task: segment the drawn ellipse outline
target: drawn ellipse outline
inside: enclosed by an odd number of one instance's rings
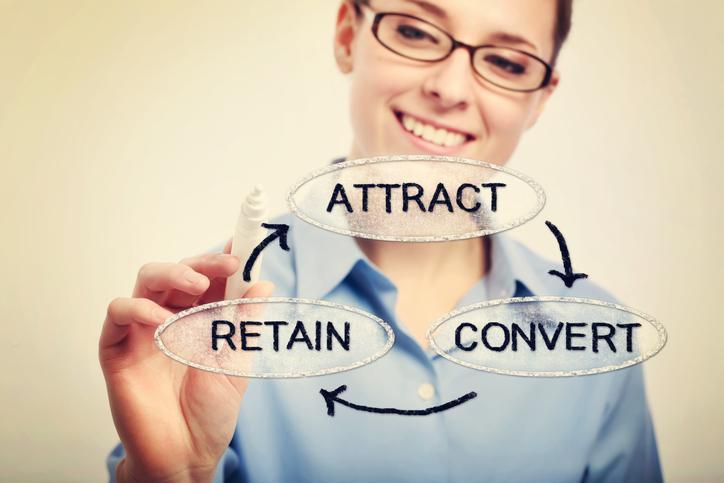
[[[167,356],[176,361],[191,367],[209,372],[237,377],[260,378],[276,378],[280,379],[322,376],[350,370],[361,367],[375,361],[387,354],[394,344],[395,340],[394,332],[388,323],[376,316],[359,308],[324,300],[286,297],[257,297],[218,301],[189,308],[179,312],[168,318],[156,330],[154,334],[154,340],[157,347]],[[376,323],[383,329],[386,336],[386,341],[383,347],[372,355],[354,363],[340,367],[334,367],[316,371],[293,373],[249,373],[207,366],[182,358],[170,350],[163,342],[162,335],[167,328],[188,316],[198,313],[232,305],[245,304],[268,304],[280,303],[312,305],[331,308],[356,314],[366,319],[371,323]]]
[[[543,210],[546,202],[546,196],[542,186],[530,177],[512,168],[469,158],[452,156],[430,155],[388,155],[348,160],[325,166],[314,171],[296,182],[289,190],[287,196],[287,203],[292,213],[302,220],[312,225],[334,233],[367,239],[389,241],[422,242],[450,241],[467,239],[489,235],[505,231],[522,225],[531,220]],[[349,230],[328,225],[317,220],[300,209],[294,198],[295,194],[305,185],[320,177],[333,172],[363,165],[410,161],[426,161],[454,163],[494,170],[511,176],[528,185],[534,193],[536,199],[535,206],[523,215],[502,226],[495,229],[486,229],[451,235],[404,236],[385,235]]]
[[[461,307],[446,314],[433,323],[429,328],[426,334],[426,338],[434,351],[441,356],[464,367],[497,374],[527,377],[567,377],[600,374],[630,367],[643,362],[653,357],[662,350],[668,339],[668,335],[664,326],[652,316],[633,308],[618,304],[595,299],[576,297],[550,296],[529,296],[490,300]],[[652,349],[641,355],[629,360],[622,364],[600,367],[592,369],[560,371],[522,371],[483,366],[462,360],[448,353],[439,346],[432,334],[445,323],[461,315],[477,310],[500,305],[532,302],[550,302],[587,304],[629,313],[651,324],[658,334],[658,344]]]

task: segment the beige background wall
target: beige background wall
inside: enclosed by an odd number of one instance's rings
[[[0,327],[0,481],[95,481],[105,479],[104,457],[116,440],[95,349],[107,303],[115,296],[128,295],[140,264],[153,260],[174,260],[212,247],[229,236],[241,196],[256,182],[266,185],[277,213],[282,210],[285,189],[300,176],[346,151],[350,138],[346,106],[346,80],[336,72],[330,52],[336,1],[222,1],[0,0],[0,209],[2,213],[0,307],[5,316]],[[553,220],[566,234],[576,267],[613,291],[626,303],[657,317],[669,329],[670,341],[662,353],[644,366],[666,476],[671,481],[713,481],[723,477],[724,421],[722,381],[724,325],[718,303],[723,288],[722,169],[724,3],[717,0],[577,0],[574,31],[562,58],[563,81],[548,110],[510,163],[545,186],[549,201],[542,215],[513,233],[544,254],[557,259],[557,246],[542,221]]]

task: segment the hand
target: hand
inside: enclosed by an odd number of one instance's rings
[[[185,259],[178,263],[149,263],[140,268],[132,298],[116,298],[110,303],[99,343],[99,358],[106,382],[113,419],[126,453],[126,457],[117,468],[118,481],[211,481],[217,464],[233,436],[241,401],[248,383],[247,379],[206,372],[183,365],[169,358],[155,346],[153,338],[155,329],[174,313],[193,306],[223,299],[226,281],[240,266],[239,259],[229,254],[230,241],[223,254],[207,254]],[[272,282],[258,282],[246,292],[245,297],[265,297],[273,294]]]

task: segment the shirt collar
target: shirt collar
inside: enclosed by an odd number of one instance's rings
[[[358,261],[366,257],[357,245],[353,237],[339,234],[314,226],[293,215],[290,230],[290,236],[292,240],[295,257],[297,280],[297,297],[317,299],[321,299],[343,281]]]
[[[297,296],[321,299],[342,282],[358,263],[363,263],[375,276],[377,282],[387,285],[389,281],[374,265],[360,249],[353,237],[339,234],[314,226],[292,215],[290,235],[296,248]],[[524,290],[532,294],[546,294],[548,290],[542,274],[549,272],[537,255],[504,232],[490,235],[492,256],[490,272],[485,276],[484,287],[486,298],[494,299],[514,297],[517,292],[517,284],[522,284]],[[330,164],[346,161],[345,156],[333,160]]]
[[[485,291],[485,299],[491,299],[508,298],[514,296],[516,289],[516,282],[514,274],[511,270],[510,263],[508,259],[505,245],[510,241],[496,234],[488,237],[491,252],[490,261],[491,262],[489,270],[483,280],[483,284]]]
[[[353,237],[339,234],[314,226],[293,215],[290,233],[294,248],[297,277],[297,297],[322,299],[339,285],[358,264],[366,265],[366,269],[371,271],[379,283],[386,284],[388,279],[374,265],[360,249]],[[546,294],[546,287],[541,275],[547,273],[546,267],[542,267],[533,253],[505,233],[490,235],[491,257],[491,269],[484,280],[486,298],[492,299],[513,297],[516,292],[516,284],[520,283],[532,294]]]
[[[493,251],[493,266],[504,267],[514,283],[522,284],[524,291],[534,295],[546,295],[550,288],[550,284],[544,276],[548,274],[549,268],[543,259],[508,234],[504,232],[492,235],[492,239],[496,242]],[[515,288],[510,294],[516,292]]]

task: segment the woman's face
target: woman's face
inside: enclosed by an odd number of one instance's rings
[[[503,165],[512,154],[522,133],[534,123],[558,81],[557,73],[548,87],[529,93],[504,90],[481,79],[472,68],[469,53],[460,47],[443,61],[430,63],[407,59],[388,50],[377,41],[371,31],[373,12],[363,6],[364,20],[357,19],[350,3],[342,2],[338,12],[335,40],[335,55],[340,70],[351,75],[351,114],[354,136],[349,158],[399,154],[431,154],[461,156]],[[471,45],[492,44],[520,49],[549,61],[553,52],[553,34],[556,12],[556,0],[371,0],[370,5],[376,12],[399,12],[419,17],[438,26],[460,41]],[[437,128],[443,128],[454,135],[432,142],[415,135],[415,123],[430,124]]]

